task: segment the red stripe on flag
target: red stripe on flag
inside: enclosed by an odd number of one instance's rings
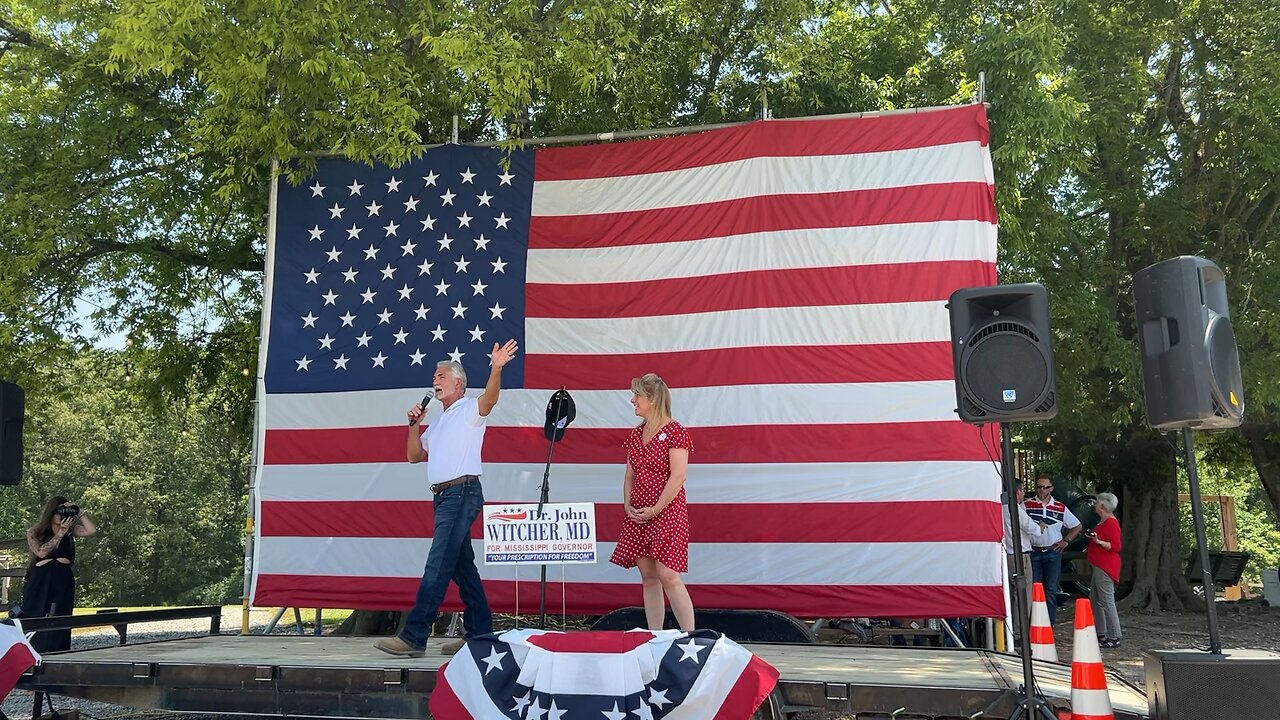
[[[857,424],[730,426],[690,428],[697,445],[691,462],[703,463],[900,462],[989,460],[998,444],[994,424],[980,428],[957,421]],[[406,459],[404,426],[361,428],[267,430],[264,451],[264,464],[402,463]],[[572,428],[556,446],[557,463],[621,463],[626,458],[621,446],[630,428]],[[482,460],[505,463],[538,462],[546,456],[547,442],[541,427],[490,427],[487,432]],[[981,433],[987,435],[985,448]]]
[[[550,633],[528,637],[528,642],[532,645],[557,653],[590,653],[594,654],[609,653],[625,653],[647,644],[655,637],[653,633],[646,630],[620,632],[616,631],[578,631],[570,633]]]
[[[899,585],[692,585],[687,585],[695,606],[725,609],[769,609],[802,617],[930,617],[1004,617],[1004,596],[1001,586]],[[303,607],[349,608],[384,610],[405,610],[411,607],[420,582],[419,578],[402,578],[265,574],[259,574],[254,604],[260,606],[278,606],[290,603]],[[630,573],[635,583],[546,583],[547,608],[559,608],[566,603],[579,614],[604,614],[623,607],[642,606],[642,592],[638,573]],[[485,581],[486,596],[492,607],[536,609],[539,605],[539,584],[535,572],[529,581]],[[463,610],[454,585],[450,585],[442,612]]]
[[[736,718],[750,718],[774,689],[779,677],[779,670],[752,653],[752,656],[725,698],[715,717]]]
[[[8,647],[0,658],[0,697],[5,697],[16,685],[22,674],[28,669],[34,665],[36,661],[30,647],[23,643],[14,643]]]
[[[992,185],[979,182],[958,182],[798,195],[765,195],[708,203],[638,211],[556,216],[532,216],[529,237],[529,249],[577,249],[651,244],[785,230],[869,226],[891,224],[971,220],[996,223]]]
[[[525,387],[533,389],[558,389],[568,377],[573,379],[574,390],[629,389],[632,378],[656,371],[673,387],[695,387],[789,383],[852,383],[951,380],[954,373],[952,351],[949,341],[932,342],[827,346],[784,346],[742,347],[660,353],[575,355],[531,354],[524,358]]]
[[[985,111],[979,104],[951,109],[875,118],[845,118],[762,121],[708,133],[611,145],[594,145],[539,149],[535,168],[535,181],[545,181],[647,174],[723,163],[757,157],[854,154],[936,146],[976,140],[986,146],[989,132]]]
[[[722,543],[999,542],[1003,533],[1001,509],[998,503],[983,501],[937,500],[925,502],[882,502],[737,504],[697,503],[689,505],[691,542]],[[431,501],[356,500],[352,501],[262,501],[260,523],[262,537],[330,537],[419,538],[433,537],[434,515]],[[597,539],[603,542],[617,541],[625,517],[620,503],[596,503]],[[471,530],[472,539],[483,539],[483,524],[476,521]],[[401,518],[394,524],[387,524],[387,517]],[[488,509],[500,504],[490,501]]]
[[[436,683],[429,696],[429,709],[433,718],[453,720],[473,720],[474,718],[454,692],[445,674],[446,669],[452,660],[443,664],[438,670],[436,676]]]
[[[535,283],[526,284],[526,315],[537,318],[607,318],[685,314],[757,308],[833,306],[931,301],[947,299],[957,287],[995,285],[995,264],[978,261],[950,261],[756,271],[671,279],[586,285]]]

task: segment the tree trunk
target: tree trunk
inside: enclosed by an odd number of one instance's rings
[[[394,611],[356,610],[333,631],[332,635],[390,635],[396,632],[399,628],[403,613]]]
[[[1135,473],[1124,483],[1122,561],[1122,581],[1131,582],[1131,591],[1117,604],[1120,609],[1135,609],[1150,612],[1190,609],[1203,604],[1195,595],[1185,577],[1185,559],[1180,534],[1177,463],[1169,459],[1169,449],[1149,444],[1144,448],[1128,447],[1133,456],[1147,455],[1149,474]],[[1139,463],[1125,463],[1132,472]],[[1143,442],[1135,438],[1134,446]]]
[[[1280,442],[1272,438],[1277,438],[1280,428],[1276,423],[1261,424],[1257,423],[1245,423],[1240,429],[1245,440],[1266,496],[1275,515],[1280,519]]]

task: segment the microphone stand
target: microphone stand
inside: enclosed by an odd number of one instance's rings
[[[537,515],[541,517],[543,506],[549,502],[549,476],[555,444],[558,436],[562,434],[567,427],[562,429],[557,427],[560,421],[565,397],[563,393],[565,389],[563,384],[560,389],[561,393],[557,397],[555,417],[556,423],[552,428],[549,448],[537,510]],[[540,566],[540,628],[545,630],[547,626],[546,615],[546,597],[547,567],[545,563]]]

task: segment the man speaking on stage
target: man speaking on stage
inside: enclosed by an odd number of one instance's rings
[[[475,561],[469,530],[484,504],[481,482],[481,451],[488,417],[499,400],[502,368],[515,356],[519,345],[511,339],[505,345],[493,345],[490,376],[480,398],[465,398],[466,376],[462,365],[452,361],[439,362],[433,378],[433,396],[441,401],[444,411],[423,433],[419,427],[426,410],[421,403],[408,410],[407,460],[411,463],[427,462],[427,478],[433,494],[434,524],[433,539],[415,601],[399,636],[378,640],[374,646],[389,654],[421,658],[451,578],[456,582],[464,607],[464,636],[468,638],[493,632],[492,616]],[[466,640],[444,644],[441,649],[444,654],[456,653]]]

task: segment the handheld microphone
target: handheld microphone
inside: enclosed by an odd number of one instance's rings
[[[435,396],[433,391],[429,391],[422,400],[420,404],[423,409],[423,412],[418,421],[420,423],[425,416],[429,403]],[[411,421],[408,426],[415,424]]]

